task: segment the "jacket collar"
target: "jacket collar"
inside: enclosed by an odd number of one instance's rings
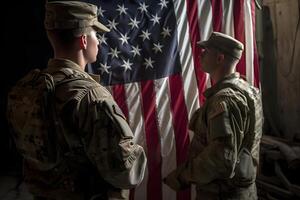
[[[227,76],[226,76],[210,88],[205,91],[204,94],[205,97],[208,98],[212,96],[217,92],[219,91],[220,86],[224,83],[233,79],[240,78],[240,74],[237,72],[231,74]]]
[[[70,60],[66,59],[49,59],[48,63],[48,67],[47,70],[49,73],[58,71],[63,68],[69,68],[73,70],[79,71],[83,73],[86,73],[78,64]],[[95,81],[99,83],[100,81],[100,75],[99,75],[88,73]]]

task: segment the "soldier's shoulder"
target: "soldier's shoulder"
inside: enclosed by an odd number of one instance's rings
[[[213,98],[210,99],[208,111],[209,118],[213,118],[224,112],[226,112],[237,106],[240,107],[246,107],[247,105],[247,98],[242,91],[238,90],[236,90],[233,88],[227,87],[220,90],[215,94]]]
[[[108,89],[103,86],[99,84],[98,85],[93,88],[92,87],[89,91],[88,89],[88,94],[91,101],[98,101],[96,102],[102,101],[100,102],[107,101],[112,102],[114,101],[112,96],[110,92],[109,93]]]
[[[226,100],[224,99],[220,99],[216,100],[212,102],[210,107],[208,109],[207,115],[208,113],[208,119],[210,119],[214,118],[219,115],[227,111],[228,109],[228,104]]]
[[[239,101],[246,98],[242,90],[237,89],[233,87],[225,87],[218,91],[214,96],[213,101],[217,101],[215,102],[222,101],[235,101],[235,100]]]

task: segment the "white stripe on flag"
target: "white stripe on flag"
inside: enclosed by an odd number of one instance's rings
[[[247,81],[253,85],[254,83],[254,69],[253,65],[254,57],[254,46],[253,41],[254,43],[253,35],[252,16],[251,0],[246,0],[244,1],[244,5],[245,25],[245,49],[246,53],[245,57],[246,63],[246,75]]]
[[[155,90],[156,96],[156,106],[158,125],[158,131],[160,135],[161,148],[162,164],[162,168],[161,170],[162,174],[162,178],[167,176],[170,172],[176,168],[176,153],[174,131],[172,124],[172,119],[170,105],[170,99],[169,82],[168,78],[161,78],[163,79],[158,79],[154,81]],[[176,192],[164,184],[163,183],[162,193],[163,199],[176,199]]]
[[[234,37],[234,22],[233,13],[234,1],[222,0],[223,6],[223,11],[222,28],[222,32],[223,32],[233,37]]]
[[[141,104],[135,102],[141,102],[141,94],[140,87],[139,83],[130,83],[125,85],[126,101],[128,109],[128,118],[129,124],[135,136],[135,142],[136,142],[141,145],[145,148],[147,148],[145,135],[144,122],[142,116],[141,118],[142,114]]]
[[[179,55],[180,53],[180,61],[182,69],[182,74],[181,74],[183,82],[184,88],[184,96],[188,114],[188,119],[190,120],[192,115],[200,106],[198,89],[196,77],[196,73],[194,69],[194,63],[191,46],[191,41],[189,33],[189,28],[187,15],[186,2],[185,0],[181,1],[182,0],[173,0],[174,10],[175,8],[175,14],[177,22],[178,44],[178,49],[180,50]],[[196,195],[196,190],[194,184],[191,188],[191,199],[195,199]],[[193,136],[193,132],[189,131],[189,137],[191,142]],[[174,144],[171,154],[176,154],[176,149]],[[176,198],[171,198],[174,199]]]
[[[201,41],[203,40],[207,40],[213,30],[212,10],[211,1],[209,0],[197,0],[198,4],[198,18],[200,34]]]
[[[193,59],[191,46],[188,26],[186,6],[186,1],[174,0],[174,6],[177,23],[178,43],[178,47],[180,56],[180,60],[182,71],[182,78],[184,86],[184,95],[188,113],[188,119],[190,119],[192,115],[199,106],[199,95],[197,86],[196,75],[194,69],[194,63]]]
[[[204,1],[202,0],[198,0],[198,18],[200,34],[200,39],[201,41],[206,40],[208,39],[213,30],[213,17],[211,1],[209,0]],[[209,74],[207,74],[206,79],[206,88],[210,88],[211,86],[211,80]]]
[[[141,107],[141,103],[136,103],[138,102],[142,102],[141,98],[141,94],[140,87],[139,83],[130,83],[125,85],[126,101],[128,109],[128,121],[133,133],[135,137],[134,138],[135,142],[140,145],[147,151],[147,147],[145,135],[144,121],[143,120]],[[146,167],[146,172],[144,176],[144,178],[142,182],[139,186],[135,188],[135,193],[134,198],[135,200],[142,199],[146,199],[147,190],[148,174],[148,170]]]

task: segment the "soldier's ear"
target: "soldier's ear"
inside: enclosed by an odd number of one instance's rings
[[[87,47],[87,35],[83,34],[84,35],[79,36],[78,40],[79,38],[79,44],[80,48],[85,50]]]

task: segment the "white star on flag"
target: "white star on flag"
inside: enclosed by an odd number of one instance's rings
[[[132,46],[133,50],[129,51],[133,53],[133,57],[136,57],[134,56],[139,55],[140,57],[140,52],[141,50],[137,44],[136,47]]]
[[[117,4],[118,8],[118,9],[115,10],[119,11],[119,15],[122,15],[124,13],[126,16],[127,12],[126,10],[129,8],[125,8],[124,3],[122,6],[118,5]]]
[[[118,39],[121,40],[122,45],[124,45],[124,43],[128,44],[128,39],[129,39],[131,38],[127,36],[127,34],[126,32],[124,36],[121,32],[120,35],[121,33],[121,38]]]
[[[139,36],[143,38],[143,41],[147,39],[150,40],[150,37],[149,37],[151,34],[148,30],[144,31],[142,29],[142,34]]]
[[[131,65],[134,63],[130,63],[129,60],[129,58],[127,61],[123,60],[123,64],[120,66],[124,67],[124,71],[126,72],[128,70],[132,70]]]
[[[157,17],[159,16],[156,14],[154,15],[156,16],[152,15],[152,18],[149,20],[153,22],[153,25],[157,24],[155,23],[159,24],[159,21],[161,17]]]
[[[110,55],[112,56],[113,59],[114,57],[118,58],[118,53],[119,55],[120,51],[118,51],[117,46],[116,48],[112,49],[114,48],[110,48],[110,52],[107,54]]]
[[[141,5],[138,7],[138,10],[141,10],[142,14],[144,12],[148,12],[147,8],[150,7],[144,3],[144,2],[139,4]]]
[[[169,27],[164,28],[163,26],[163,30],[161,34],[162,34],[164,38],[167,36],[171,36],[170,31],[171,33],[171,29],[169,29]]]
[[[106,39],[107,41],[107,39],[103,33],[103,35],[99,34],[97,34],[97,37],[100,45],[101,44],[103,43],[107,45]]]
[[[161,6],[161,9],[165,8],[163,7],[167,8],[167,5],[168,1],[164,0],[160,0],[162,1],[158,4]]]
[[[120,23],[117,23],[114,18],[112,21],[108,20],[109,24],[107,25],[110,29],[114,29],[117,30],[116,26]]]
[[[98,8],[97,15],[98,16],[104,17],[103,13],[106,11],[102,9],[101,6]]]
[[[132,26],[131,27],[132,30],[134,27],[138,28],[138,23],[139,25],[140,21],[137,21],[136,16],[134,19],[130,18],[130,22],[131,21],[128,25]]]
[[[108,74],[109,74],[109,73],[108,69],[112,67],[110,66],[108,66],[107,63],[102,64],[101,62],[100,65],[101,67],[97,69],[100,69],[101,70],[101,74],[105,73],[104,72]]]
[[[160,52],[162,52],[162,49],[163,45],[162,45],[158,42],[157,44],[153,43],[154,47],[151,49],[153,49],[155,53]]]
[[[146,69],[149,67],[153,68],[153,63],[156,62],[152,60],[150,56],[147,60],[147,58],[145,58],[145,62],[142,64],[146,65]]]

